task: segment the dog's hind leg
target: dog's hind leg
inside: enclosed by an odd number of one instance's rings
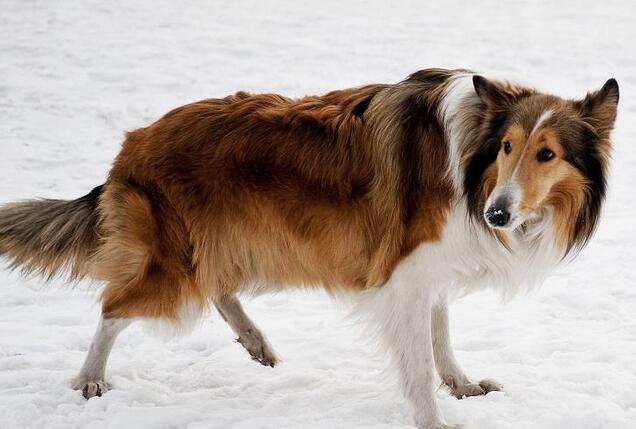
[[[432,326],[433,348],[435,363],[438,373],[444,384],[450,388],[452,394],[459,399],[472,396],[484,395],[492,391],[499,391],[503,390],[503,386],[496,381],[488,379],[482,380],[478,383],[471,383],[457,362],[452,349],[450,339],[448,313],[448,306],[445,298],[441,298],[432,308]]]
[[[248,317],[245,313],[239,301],[235,295],[230,295],[215,300],[215,305],[220,314],[238,337],[237,341],[247,350],[253,359],[265,366],[274,367],[278,360],[266,338]]]
[[[77,390],[82,390],[83,396],[87,399],[96,396],[101,396],[109,390],[110,386],[104,379],[105,372],[107,361],[115,340],[119,333],[123,330],[131,323],[131,319],[107,319],[101,318],[99,324],[87,356],[78,376],[74,379],[72,387]]]

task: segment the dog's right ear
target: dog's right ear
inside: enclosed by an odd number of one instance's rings
[[[488,106],[494,108],[504,108],[509,105],[511,101],[510,96],[498,85],[479,75],[473,75],[473,85],[476,92],[480,99]]]
[[[603,86],[600,90],[588,93],[583,100],[575,102],[575,106],[579,112],[584,121],[591,125],[599,136],[608,136],[614,125],[617,113],[617,107],[619,100],[619,87],[617,81],[611,77]]]

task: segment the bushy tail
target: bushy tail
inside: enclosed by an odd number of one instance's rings
[[[97,228],[99,220],[97,207],[103,186],[99,186],[86,195],[72,201],[54,200],[37,200],[13,203],[0,207],[0,256],[10,259],[10,268],[20,268],[24,274],[35,273],[45,275],[49,279],[59,273],[67,270],[72,280],[86,276],[88,263],[98,244]]]

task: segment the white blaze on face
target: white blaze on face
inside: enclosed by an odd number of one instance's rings
[[[549,110],[545,110],[538,118],[536,122],[530,135],[531,136],[538,130],[539,130],[542,124],[551,117],[553,112],[552,109],[547,109]]]

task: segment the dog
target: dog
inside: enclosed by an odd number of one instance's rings
[[[435,369],[455,397],[462,398],[502,389],[495,380],[470,381],[454,357],[449,338],[447,298],[453,291],[495,287],[507,292],[537,284],[560,263],[572,259],[588,242],[598,223],[605,194],[613,128],[620,92],[614,78],[579,100],[568,100],[502,81],[488,79],[467,70],[424,69],[395,84],[376,84],[295,99],[273,94],[252,95],[242,91],[222,99],[209,99],[176,108],[148,127],[129,132],[105,183],[74,201],[37,200],[8,204],[0,209],[0,254],[26,273],[40,273],[48,278],[65,273],[72,280],[87,278],[103,281],[102,317],[85,362],[73,385],[86,399],[106,393],[110,387],[103,377],[108,357],[117,335],[135,319],[161,319],[178,325],[213,304],[254,360],[273,368],[278,361],[272,347],[243,310],[237,296],[295,287],[322,288],[332,295],[351,297],[393,355],[404,394],[413,408],[417,428],[454,428],[444,422],[435,400]]]

